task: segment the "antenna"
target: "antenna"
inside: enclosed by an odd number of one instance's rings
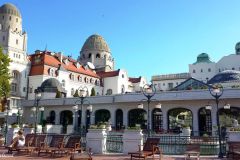
[[[47,51],[47,43],[45,46],[45,51]]]

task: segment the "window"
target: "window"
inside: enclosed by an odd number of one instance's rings
[[[54,69],[52,68],[49,69],[49,74],[50,76],[54,76]]]
[[[122,74],[122,78],[124,78],[124,74]]]
[[[73,97],[74,93],[74,88],[72,88],[71,90],[71,94]]]
[[[108,89],[106,95],[112,95],[112,89]]]
[[[71,78],[69,79],[74,80],[74,76],[71,72],[70,77]]]
[[[10,22],[11,20],[11,15],[9,18]]]
[[[98,52],[96,55],[96,58],[100,58],[100,54]]]
[[[18,39],[16,39],[16,44],[18,44]]]
[[[89,53],[88,58],[91,58],[92,55],[93,54]]]
[[[219,72],[221,72],[221,69],[219,67]]]
[[[23,87],[23,92],[26,92],[26,87]]]
[[[86,76],[84,79],[85,84],[86,83],[88,83],[88,78]]]
[[[125,92],[125,88],[123,84],[121,88],[121,93],[124,94]]]
[[[178,85],[178,82],[176,82],[176,85]]]
[[[95,85],[98,85],[98,80],[95,80]]]
[[[33,88],[31,88],[33,87],[29,88],[29,93],[32,93],[33,92]]]
[[[65,85],[65,80],[62,80],[62,86],[64,89]]]
[[[193,69],[193,73],[196,73],[195,69],[194,71]]]
[[[5,41],[5,37],[4,35],[2,40]]]
[[[18,73],[15,71],[12,72],[12,76],[14,79],[18,79]]]
[[[232,69],[233,70],[235,70],[234,66]]]
[[[18,18],[16,18],[16,22],[18,22]]]
[[[11,86],[11,91],[13,92],[17,92],[17,84],[16,83],[12,83]]]
[[[203,71],[203,69],[201,69],[201,74]]]
[[[211,68],[208,68],[208,72],[211,72]]]
[[[172,89],[173,87],[173,83],[168,83],[168,89]]]
[[[2,16],[3,21],[4,20],[4,16]]]
[[[77,81],[82,82],[82,78],[79,74],[78,79],[79,80]]]
[[[163,86],[165,86],[165,83],[163,83]]]

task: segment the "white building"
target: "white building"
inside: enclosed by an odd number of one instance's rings
[[[203,82],[208,83],[208,81],[212,78],[217,74],[221,72],[229,70],[233,70],[240,71],[240,42],[238,42],[235,47],[235,54],[231,54],[223,57],[217,62],[216,63],[211,61],[209,55],[205,53],[202,53],[197,56],[197,60],[194,64],[189,64],[189,72],[187,73],[170,74],[164,75],[160,75],[152,76],[152,82],[157,85],[157,89],[160,90],[169,90],[175,87],[184,81],[191,77]]]

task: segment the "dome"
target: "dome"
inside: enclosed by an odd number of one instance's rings
[[[109,52],[110,52],[110,50],[106,42],[102,36],[95,34],[93,35],[92,35],[89,37],[88,38],[85,42],[81,50],[82,53],[84,51],[95,50]]]
[[[217,74],[212,78],[208,81],[208,84],[223,83],[238,82],[240,82],[240,71],[230,70],[226,70]]]
[[[46,80],[41,84],[41,87],[44,93],[45,92],[56,92],[57,90],[62,92],[63,90],[61,83],[56,79],[55,78],[51,78]]]
[[[240,42],[238,42],[237,44],[236,42],[235,48],[236,54],[239,55],[240,55]]]
[[[9,14],[20,17],[21,19],[21,15],[20,12],[17,8],[17,7],[12,4],[8,3],[3,5],[0,7],[0,14]]]
[[[197,62],[194,64],[199,63],[211,63],[209,55],[206,53],[202,53],[200,54],[199,54],[197,58]]]

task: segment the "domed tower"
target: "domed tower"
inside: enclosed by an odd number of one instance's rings
[[[79,59],[81,63],[85,64],[88,62],[89,62],[93,63],[97,71],[110,71],[114,70],[114,59],[112,58],[110,50],[106,42],[102,36],[95,34],[88,37],[88,38],[85,42],[80,52],[80,57]]]
[[[236,55],[240,55],[240,42],[239,42],[235,45],[235,49]]]
[[[3,5],[0,8],[0,19],[1,29],[3,30],[7,30],[10,28],[12,29],[10,30],[17,31],[21,32],[22,30],[22,20],[21,15],[19,11],[13,4],[8,3]]]
[[[27,76],[29,72],[29,62],[27,58],[27,36],[26,32],[22,32],[22,19],[21,14],[17,7],[12,4],[7,3],[0,6],[0,45],[3,49],[3,53],[8,55],[11,60],[9,68],[12,77],[10,80],[11,88],[10,97],[11,101],[12,101],[10,106],[11,108],[15,108],[20,107],[17,105],[20,105],[20,100],[25,97],[26,97],[27,93]]]
[[[22,32],[22,19],[20,11],[12,4],[8,3],[3,5],[0,8],[0,45],[3,47],[3,51],[8,54],[10,58],[14,61],[15,60],[19,61],[22,63],[26,60],[27,40],[27,36],[26,32]]]

